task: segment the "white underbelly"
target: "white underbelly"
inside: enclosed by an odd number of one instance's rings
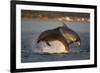
[[[63,42],[58,41],[60,40],[57,40],[49,42],[50,46],[46,44],[46,43],[42,41],[37,44],[33,45],[33,49],[32,47],[33,52],[40,53],[68,53],[68,52],[65,47],[62,43]]]

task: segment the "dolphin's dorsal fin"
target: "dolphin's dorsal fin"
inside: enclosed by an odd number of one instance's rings
[[[63,21],[62,23],[64,28],[68,28],[68,27]]]

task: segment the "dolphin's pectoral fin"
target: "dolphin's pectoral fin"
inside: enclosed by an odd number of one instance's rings
[[[51,46],[49,42],[47,40],[46,43],[48,46]]]
[[[44,42],[49,46],[51,46],[49,42],[47,41]],[[37,41],[38,44],[40,41]]]

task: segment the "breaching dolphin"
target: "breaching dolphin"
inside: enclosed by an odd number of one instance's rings
[[[61,42],[62,42],[62,43],[65,47],[68,52],[70,50],[69,45],[73,43],[75,43],[80,46],[81,45],[81,41],[79,36],[75,31],[71,29],[64,23],[63,22],[63,26],[60,26],[54,29],[48,30],[45,31],[40,34],[37,40],[37,44],[38,43],[42,41],[44,42],[49,46],[51,46],[49,42],[51,41],[58,40]]]

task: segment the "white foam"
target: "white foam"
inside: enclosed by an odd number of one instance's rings
[[[45,43],[46,42],[41,41],[41,42],[37,44],[33,44],[33,49],[32,47],[33,52],[40,53],[68,53],[68,52],[65,47],[62,43],[63,42],[58,41],[60,40],[54,40],[56,41],[51,41],[49,42],[50,46]]]

